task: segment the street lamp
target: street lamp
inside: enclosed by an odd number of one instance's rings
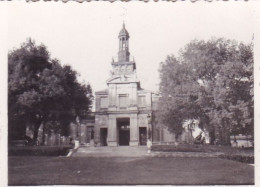
[[[77,135],[77,139],[79,139],[79,124],[80,120],[79,122],[79,116],[77,116],[76,119],[77,130],[77,134],[75,135]]]
[[[78,115],[76,118],[77,132],[77,140],[75,141],[75,145],[74,149],[77,149],[79,146],[79,139],[80,141],[79,134],[79,128],[80,120]]]
[[[149,155],[151,152],[151,148],[153,139],[151,135],[152,120],[152,112],[150,115],[150,112],[147,116],[148,122],[148,137],[149,135],[147,142],[148,151],[147,152]]]
[[[153,134],[152,130],[153,132],[152,119],[152,113],[148,113],[147,117],[149,126],[148,131],[148,137],[150,140],[150,137],[153,142]]]

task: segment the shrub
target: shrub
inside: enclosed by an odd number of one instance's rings
[[[218,157],[225,159],[227,159],[241,162],[250,164],[254,164],[254,156],[244,155],[227,155],[223,154],[225,155],[221,155]]]

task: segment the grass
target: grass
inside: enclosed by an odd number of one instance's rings
[[[163,158],[153,157],[131,158],[124,157],[118,158],[113,157],[109,158],[77,157],[9,157],[9,185],[78,185],[82,184],[86,185],[103,184],[161,184],[192,184],[196,185],[213,184],[254,184],[254,167],[243,163],[216,158]]]
[[[152,151],[156,151],[173,152],[219,152],[227,154],[236,154],[253,155],[254,153],[254,149],[252,148],[236,148],[228,146],[209,145],[203,145],[185,144],[179,144],[178,146],[170,145],[153,145],[152,147]]]
[[[223,158],[237,161],[241,162],[250,163],[250,164],[254,163],[254,148],[236,148],[228,146],[208,145],[203,145],[185,144],[179,144],[178,146],[170,145],[153,145],[152,147],[152,151],[169,152],[194,152],[213,153],[220,153],[220,158]]]

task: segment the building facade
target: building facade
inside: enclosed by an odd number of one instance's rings
[[[110,78],[106,81],[107,85],[107,88],[103,90],[95,92],[95,111],[81,118],[70,124],[70,132],[68,137],[61,137],[60,135],[53,132],[45,135],[45,140],[44,145],[59,145],[71,143],[70,141],[79,140],[80,144],[85,144],[95,146],[133,146],[146,145],[148,139],[152,140],[153,143],[167,143],[184,142],[188,143],[192,141],[190,131],[186,129],[182,135],[177,138],[174,133],[170,133],[166,127],[162,124],[158,124],[156,117],[156,113],[159,108],[158,103],[160,96],[142,88],[136,72],[136,64],[135,60],[130,58],[129,45],[130,36],[123,23],[123,27],[118,35],[119,43],[118,59],[111,62],[112,69]],[[39,131],[39,141],[41,144],[43,131],[42,132],[42,126]],[[32,137],[32,132],[27,128],[27,135]]]
[[[112,70],[111,77],[106,82],[108,87],[107,89],[95,92],[96,109],[95,114],[95,134],[94,138],[96,143],[102,146],[113,146],[128,145],[132,146],[145,145],[148,138],[151,138],[151,126],[149,118],[152,112],[152,93],[149,91],[141,88],[140,82],[137,77],[135,60],[130,60],[129,43],[130,36],[123,23],[123,27],[118,35],[119,43],[118,60],[112,60]]]

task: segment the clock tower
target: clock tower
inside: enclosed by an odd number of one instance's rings
[[[136,63],[134,59],[130,58],[129,45],[129,34],[124,24],[118,35],[119,43],[118,57],[116,60],[112,59],[112,69],[110,78],[106,82],[108,87],[106,90],[95,92],[96,98],[95,135],[96,142],[100,142],[100,145],[116,146],[127,145],[134,146],[146,144],[150,127],[147,120],[147,115],[151,113],[151,92],[141,88],[139,79],[137,78],[136,67]]]
[[[120,32],[118,37],[119,39],[119,44],[118,59],[116,62],[113,58],[112,61],[112,76],[108,81],[107,79],[107,84],[109,84],[115,81],[118,82],[118,81],[125,82],[136,82],[140,87],[140,84],[138,80],[137,81],[136,70],[136,64],[134,59],[131,60],[130,58],[129,45],[129,39],[130,37],[128,32],[125,27],[125,25],[123,22],[123,27]],[[117,81],[115,80],[116,78],[117,80]]]
[[[129,34],[127,30],[125,29],[125,25],[123,22],[123,27],[120,32],[118,37],[119,39],[119,44],[118,61],[121,62],[125,62],[129,61],[130,52],[129,51]]]

